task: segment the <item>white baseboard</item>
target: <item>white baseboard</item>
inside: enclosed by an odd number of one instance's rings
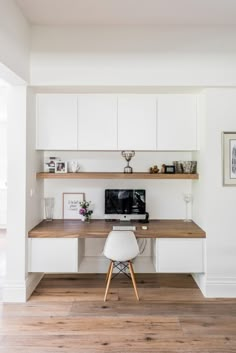
[[[3,302],[12,302],[19,303],[26,302],[26,294],[25,281],[7,281],[9,282],[5,282],[3,286]]]
[[[24,281],[7,281],[4,283],[3,290],[3,302],[7,302],[18,303],[26,302],[42,278],[43,277],[43,273],[29,273],[27,279]]]
[[[205,290],[206,286],[206,275],[203,273],[192,273],[192,276],[199,288],[204,296],[206,296]]]
[[[199,287],[205,297],[210,298],[236,298],[236,277],[228,277],[216,276],[206,277],[206,275],[202,274],[192,274],[193,277],[195,281]]]
[[[26,282],[26,300],[30,297],[33,291],[34,291],[38,284],[41,280],[44,274],[45,273],[28,273],[28,276]]]
[[[208,277],[206,283],[206,297],[212,298],[216,297],[217,298],[224,298],[222,297],[229,298],[236,298],[236,277],[217,277],[213,276],[215,277]]]

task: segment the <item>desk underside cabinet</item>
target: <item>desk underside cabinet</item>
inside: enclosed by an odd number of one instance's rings
[[[84,239],[72,238],[68,239],[62,238],[35,238],[33,239],[28,239],[28,271],[31,272],[61,273],[73,273],[77,272],[83,256],[84,250]]]
[[[160,238],[158,239],[153,239],[153,262],[156,272],[165,273],[200,273],[204,272],[204,255],[205,239],[187,239],[181,238],[177,239],[169,238]]]
[[[85,239],[73,238],[28,238],[28,272],[34,272],[57,273],[78,273],[81,263],[84,258],[85,248]],[[188,239],[180,238],[176,239],[172,238],[159,238],[157,239],[151,239],[152,251],[153,270],[159,273],[204,273],[204,255],[205,239]],[[96,265],[93,272],[97,272],[97,267]]]

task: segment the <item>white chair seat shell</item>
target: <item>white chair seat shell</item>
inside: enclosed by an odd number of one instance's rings
[[[118,261],[123,262],[131,260],[135,258],[139,253],[139,248],[135,235],[132,231],[111,231],[108,236],[105,243],[104,250],[103,252],[104,256],[113,261]]]

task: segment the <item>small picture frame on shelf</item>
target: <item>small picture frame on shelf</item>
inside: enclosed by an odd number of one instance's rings
[[[175,166],[173,165],[165,165],[164,168],[164,173],[167,174],[175,174]]]
[[[222,165],[223,173],[223,185],[226,186],[236,186],[236,132],[223,132],[222,137],[222,161],[223,167]]]
[[[80,206],[80,202],[84,201],[85,199],[85,194],[83,193],[63,193],[63,208],[62,206],[63,212],[63,219],[81,219],[81,215],[79,214]]]
[[[56,161],[55,164],[55,173],[67,173],[67,162],[63,161]]]

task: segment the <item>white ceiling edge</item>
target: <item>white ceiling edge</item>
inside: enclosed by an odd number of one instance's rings
[[[33,25],[228,25],[236,25],[236,0],[117,0],[20,0],[15,0],[15,1],[28,21]]]
[[[69,93],[67,94],[74,93],[79,94],[79,93],[83,94],[92,93],[99,94],[106,93],[112,93],[119,94],[117,93],[144,94],[170,94],[177,93],[175,94],[192,93],[199,93],[206,87],[186,86],[127,86],[44,86],[30,85],[29,87],[36,93]]]

